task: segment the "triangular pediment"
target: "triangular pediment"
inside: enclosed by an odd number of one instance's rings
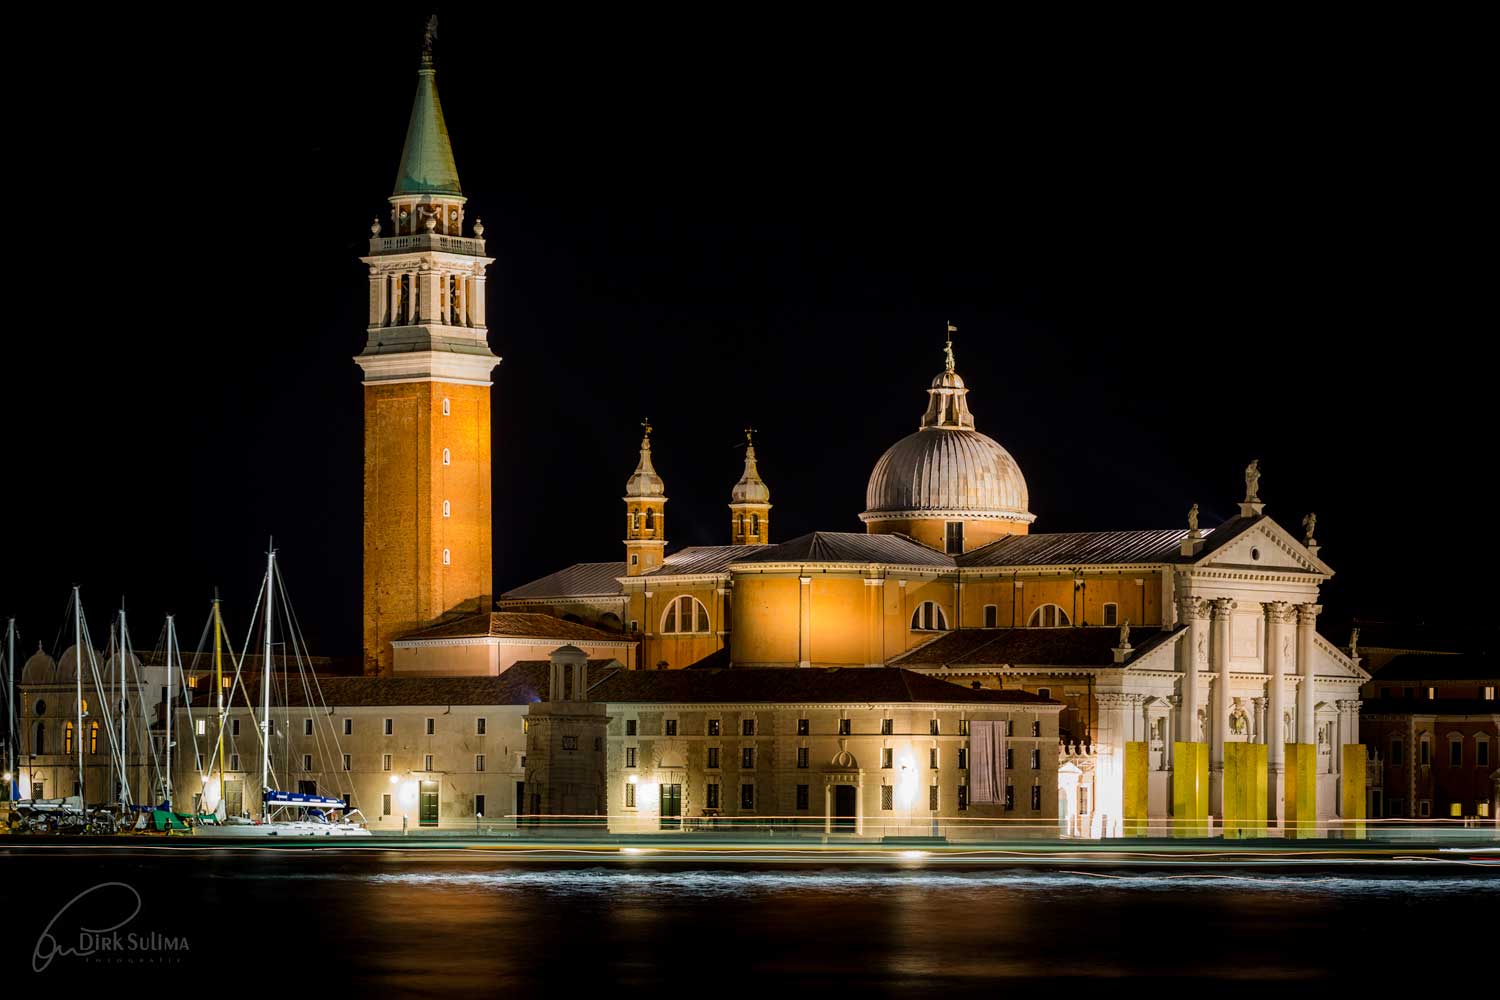
[[[1306,546],[1270,518],[1262,516],[1240,530],[1220,546],[1211,548],[1195,561],[1198,566],[1257,570],[1306,572],[1330,577],[1333,571],[1312,553]],[[1237,527],[1233,521],[1215,530],[1215,534]]]

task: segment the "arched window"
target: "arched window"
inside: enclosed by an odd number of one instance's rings
[[[701,602],[689,595],[683,595],[672,600],[669,604],[663,617],[662,633],[667,634],[696,633],[706,633],[710,631],[710,623],[707,609]]]
[[[632,532],[639,530],[639,513],[632,511],[629,516],[630,530]]]
[[[450,449],[444,448],[442,451],[442,464],[446,466],[451,464],[451,456]]]
[[[443,551],[442,556],[443,565],[451,565],[451,554],[449,549],[445,548]]]
[[[442,416],[449,416],[451,413],[451,408],[450,401],[447,397],[442,400]]]
[[[1028,623],[1029,627],[1067,627],[1071,624],[1069,616],[1060,606],[1053,604],[1046,604],[1037,608],[1032,614]]]
[[[948,627],[943,609],[934,601],[926,601],[917,607],[913,614],[911,621],[911,629],[922,631],[946,631]]]
[[[451,516],[451,506],[449,500],[445,499],[442,503],[442,515],[445,519]]]
[[[39,755],[44,755],[47,753],[46,744],[46,730],[45,723],[39,721],[35,724],[33,738],[32,753]]]
[[[66,721],[64,729],[64,754],[70,754],[73,752],[74,742],[74,723],[71,721]]]
[[[99,724],[97,721],[91,721],[89,729],[89,754],[98,754]]]
[[[645,511],[645,531],[653,531],[655,526],[654,510],[649,508]]]
[[[751,518],[751,522],[752,526],[751,531],[751,535],[758,538],[759,534],[759,522],[758,513],[752,513]]]

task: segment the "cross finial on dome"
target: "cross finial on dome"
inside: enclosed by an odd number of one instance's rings
[[[433,43],[437,36],[438,17],[434,14],[428,18],[424,30],[422,57],[422,65],[429,68],[433,62]]]
[[[644,440],[649,443],[649,438],[652,431],[652,427],[648,417],[643,417],[641,424],[644,434]]]
[[[748,426],[743,429],[746,437],[747,446],[753,448],[753,435],[756,429],[752,426]]]
[[[955,372],[955,359],[952,346],[952,335],[957,332],[957,327],[949,321],[946,323],[947,337],[944,350],[945,354],[945,370],[950,373]]]

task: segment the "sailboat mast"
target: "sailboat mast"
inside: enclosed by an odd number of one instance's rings
[[[275,559],[274,543],[268,553],[265,612],[263,623],[264,647],[262,669],[262,772],[261,783],[262,819],[269,820],[269,814],[266,793],[269,788],[270,740],[271,732],[270,701],[270,685]]]
[[[83,727],[82,668],[83,655],[81,613],[81,600],[78,587],[74,586],[75,633],[75,648],[76,711],[77,725],[75,736],[78,764],[78,792],[81,807],[86,804],[85,791],[85,779],[83,765]]]
[[[15,618],[8,619],[6,660],[7,668],[7,773],[11,776],[8,780],[10,801],[15,802],[18,796],[18,783],[16,749],[17,743],[17,736],[15,728],[15,703],[16,699],[15,682]]]
[[[175,637],[174,616],[168,615],[167,622],[166,703],[165,708],[165,760],[163,782],[164,800],[169,811],[172,807],[172,771],[171,766],[173,699],[172,652]]]
[[[119,683],[120,737],[120,785],[118,797],[122,805],[131,798],[128,780],[128,758],[129,744],[127,736],[128,715],[126,706],[128,701],[125,665],[125,612],[122,604],[118,616],[116,651],[116,663]]]
[[[218,803],[224,803],[225,778],[224,767],[224,730],[226,722],[224,707],[224,691],[222,669],[222,623],[219,597],[216,589],[213,604],[213,612],[215,636],[214,643],[214,661],[215,687],[217,694],[218,725],[217,744],[217,759],[220,779]]]

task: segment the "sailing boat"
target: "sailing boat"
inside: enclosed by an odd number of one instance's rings
[[[259,819],[226,815],[222,792],[217,808],[220,819],[218,825],[202,827],[200,835],[219,837],[239,837],[370,836],[370,831],[351,819],[360,811],[351,808],[343,799],[306,793],[294,793],[272,788],[271,751],[271,696],[273,615],[278,578],[274,546],[269,550],[263,596],[263,653],[261,669],[261,703],[258,723],[261,739],[261,808]],[[224,706],[222,680],[219,684],[220,707],[218,760],[222,776],[223,732],[228,713]],[[295,634],[295,618],[286,613],[289,647],[295,654],[300,647]],[[240,689],[240,672],[245,659],[242,654],[231,685],[232,689]],[[343,813],[343,818],[336,821],[327,815],[333,812]]]

